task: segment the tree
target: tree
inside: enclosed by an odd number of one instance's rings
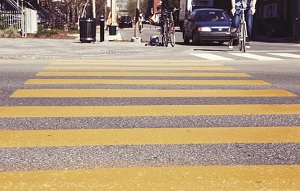
[[[171,9],[178,8],[180,7],[180,0],[168,0],[169,5]]]
[[[127,4],[127,7],[128,15],[132,17],[135,17],[136,11],[136,0],[129,0]],[[143,14],[147,13],[148,5],[148,1],[146,0],[140,0],[140,12],[144,13]]]
[[[64,1],[66,2],[63,12],[65,13],[67,20],[68,27],[69,26],[74,26],[79,24],[79,19],[85,17],[89,16],[87,15],[92,15],[92,4],[91,0],[68,0]],[[106,5],[106,0],[96,0],[96,19],[99,20],[101,15],[106,16],[106,11],[105,13]]]

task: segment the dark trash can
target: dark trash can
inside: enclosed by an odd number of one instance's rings
[[[109,35],[116,35],[116,26],[111,26],[113,25],[109,26]]]
[[[79,20],[80,32],[80,41],[83,42],[95,42],[96,40],[96,19],[94,18],[82,18]]]

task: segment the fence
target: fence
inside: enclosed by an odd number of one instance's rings
[[[21,29],[21,13],[18,11],[1,10],[0,11],[0,22],[2,22],[5,27],[7,27],[11,26],[15,28],[16,29]]]

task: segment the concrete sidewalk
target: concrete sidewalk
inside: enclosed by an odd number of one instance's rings
[[[81,43],[79,34],[71,35],[76,37],[76,39],[50,39],[28,38],[0,38],[0,60],[3,59],[64,59],[77,58],[81,59],[86,58],[96,58],[98,59],[103,58],[112,59],[117,57],[132,56],[138,58],[137,55],[145,55],[145,44],[143,43],[123,42],[121,34],[118,30],[116,35],[109,35],[109,31],[105,30],[104,41],[100,43],[100,28],[101,27],[97,26],[96,31],[96,41],[92,43]]]

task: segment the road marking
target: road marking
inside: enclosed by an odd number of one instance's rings
[[[200,72],[187,72],[183,73],[163,72],[156,72],[152,73],[146,72],[39,72],[35,75],[38,76],[159,76],[164,77],[162,76],[175,77],[225,77],[251,77],[250,75],[243,73],[220,73],[214,72],[212,73],[204,72],[198,73]]]
[[[140,89],[125,89],[127,90],[119,89],[18,89],[9,97],[13,98],[30,97],[63,97],[67,98],[72,97],[88,97],[92,98],[96,97],[100,98],[105,97],[157,97],[161,98],[166,97],[291,97],[296,95],[284,90],[221,90],[174,90]]]
[[[214,70],[212,71],[219,70],[235,70],[234,68],[228,67],[183,67],[150,67],[143,65],[141,65],[137,67],[128,66],[128,67],[121,66],[123,67],[105,66],[47,66],[46,65],[45,70],[120,70],[124,71],[129,70],[135,71],[133,70],[138,70],[142,71],[145,70],[149,71],[150,70],[163,71],[167,70],[170,71],[174,70],[187,71],[198,71],[196,70],[202,71],[207,70],[209,71]]]
[[[37,84],[90,84],[121,84],[125,85],[129,84],[150,85],[270,85],[270,84],[264,81],[258,80],[141,80],[135,79],[137,80],[115,79],[30,79],[25,82],[25,84],[32,84],[30,85]]]
[[[50,65],[63,65],[67,66],[74,65],[80,65],[84,66],[89,65],[97,65],[105,67],[108,66],[120,66],[125,67],[129,66],[144,67],[155,67],[160,66],[158,67],[164,66],[168,66],[168,67],[172,66],[181,67],[208,66],[223,66],[223,64],[216,63],[210,62],[200,62],[196,60],[193,62],[187,62],[183,61],[179,62],[165,62],[167,63],[162,62],[158,62],[154,61],[150,62],[146,62],[142,61],[138,62],[125,62],[121,61],[109,62],[89,61],[84,60],[80,61],[60,62],[51,63]]]
[[[277,56],[286,57],[291,58],[295,58],[299,59],[300,57],[300,55],[296,54],[288,53],[267,53],[269,54]]]
[[[210,60],[233,60],[233,59],[221,56],[215,55],[216,54],[206,53],[195,53],[197,54],[192,54],[192,55],[202,58]]]
[[[206,65],[208,63],[213,63],[213,62],[206,60],[208,61],[192,60],[152,60],[154,59],[148,60],[143,60],[137,59],[139,60],[56,60],[50,64],[52,65],[71,64],[107,64],[112,65],[110,64],[117,65],[121,64],[128,65],[134,65],[139,66],[142,64],[141,63],[157,65],[162,65],[160,64],[167,65],[175,65],[179,64],[198,65],[200,64],[201,65],[204,61]]]
[[[269,61],[274,60],[284,60],[282,59],[273,57],[263,56],[258,55],[254,54],[246,53],[230,53],[230,54],[235,56],[244,57],[257,60],[264,60],[266,61],[271,60]]]
[[[242,143],[300,143],[300,127],[292,127],[289,126],[285,127],[232,127],[189,128],[147,128],[125,129],[86,129],[52,130],[0,130],[0,148],[25,147],[45,147],[68,146],[83,146],[106,145],[143,145],[166,144],[219,144]]]
[[[292,114],[296,115],[300,115],[300,104],[260,104],[242,104],[238,105],[153,105],[121,106],[0,106],[0,118],[4,118],[41,117],[112,117],[128,117],[151,116],[200,116],[223,115],[288,115]]]
[[[172,167],[142,167],[110,168],[69,170],[57,170],[17,172],[0,172],[0,178],[1,182],[0,189],[5,191],[26,190],[38,191],[43,190],[63,190],[82,191],[99,190],[103,191],[120,190],[128,191],[141,190],[159,190],[163,191],[174,190],[188,190],[192,191],[207,190],[300,190],[300,186],[299,182],[300,176],[300,165],[251,165],[249,166],[184,166]]]

